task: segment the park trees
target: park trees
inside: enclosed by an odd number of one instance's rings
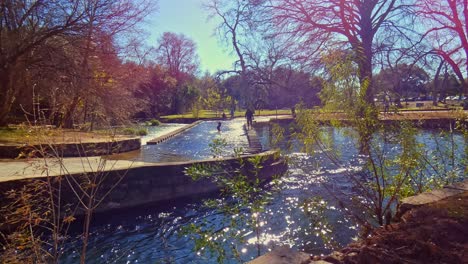
[[[168,112],[171,106],[171,101],[174,90],[177,84],[177,80],[169,74],[168,70],[163,67],[157,64],[151,71],[150,79],[148,81],[140,83],[134,92],[134,96],[139,99],[143,101],[145,105],[144,109],[149,113],[151,117],[159,117],[160,113]]]
[[[80,31],[83,27],[82,23],[83,13],[79,6],[79,2],[59,1],[20,1],[9,0],[1,2],[0,17],[0,93],[0,126],[6,125],[6,118],[12,107],[19,92],[18,80],[23,79],[19,76],[25,73],[28,63],[32,59],[35,50],[41,46],[47,40],[56,36],[69,34]]]
[[[377,89],[376,92],[389,93],[399,103],[401,97],[419,96],[421,94],[428,94],[428,88],[429,76],[425,70],[415,65],[401,64],[396,67],[392,67],[381,70],[375,77],[375,81]]]
[[[167,68],[169,73],[181,83],[188,76],[196,74],[198,67],[199,61],[196,49],[196,45],[194,41],[182,34],[178,34],[170,32],[164,32],[159,40],[157,51],[157,62]]]
[[[75,93],[68,94],[73,99],[66,107],[64,115],[65,123],[69,126],[78,105],[82,104],[82,95],[86,92],[92,71],[88,62],[96,43],[102,35],[109,36],[112,40],[127,33],[152,10],[150,2],[145,0],[136,2],[127,0],[112,1],[106,0],[91,1],[87,0],[71,1],[33,1],[7,0],[1,2],[0,11],[0,94],[0,125],[6,125],[7,117],[19,94],[22,86],[17,84],[24,80],[23,76],[29,75],[28,70],[42,60],[48,60],[52,58],[38,56],[43,48],[50,47],[51,42],[65,41],[64,48],[69,49],[75,48],[76,56],[72,59],[79,62],[79,71],[75,71],[76,80],[72,86],[76,88]],[[27,85],[38,85],[36,81],[32,80]],[[67,52],[70,57],[71,52]]]
[[[276,56],[271,68],[258,66],[258,61],[265,61],[272,57],[267,51],[264,58],[260,59],[250,56],[255,47],[273,42],[278,47],[287,47],[287,49],[278,49],[290,60],[288,64],[302,70],[306,68],[312,71],[324,66],[322,58],[335,50],[350,50],[352,62],[357,65],[360,84],[356,89],[362,104],[354,104],[362,109],[358,114],[363,115],[365,104],[372,105],[375,92],[375,88],[372,81],[375,56],[385,46],[398,44],[402,46],[411,42],[405,34],[409,31],[412,16],[405,16],[411,12],[412,5],[409,0],[381,0],[343,1],[339,0],[323,1],[308,0],[304,1],[280,0],[248,1],[231,1],[211,0],[207,6],[211,14],[221,18],[221,22],[218,28],[218,32],[232,47],[239,60],[235,63],[239,68],[238,73],[243,77],[246,89],[250,86],[257,87],[249,82],[248,72],[254,70],[264,76],[266,72],[272,73],[274,68],[288,66],[279,64]],[[408,27],[403,27],[406,22]],[[257,78],[259,74],[253,74]]]
[[[321,82],[316,78],[312,78],[309,73],[284,67],[278,67],[273,72],[272,76],[271,87],[268,91],[268,102],[271,107],[286,108],[292,107],[302,101],[306,105],[309,107],[320,104],[318,94],[321,89]]]
[[[216,29],[216,32],[220,37],[224,41],[230,45],[238,59],[235,63],[233,70],[229,70],[224,73],[237,73],[240,77],[240,89],[246,102],[245,103],[247,107],[253,107],[254,102],[253,97],[253,87],[250,80],[248,71],[250,67],[248,61],[248,53],[245,41],[251,37],[250,33],[252,28],[251,19],[254,14],[250,1],[234,0],[236,1],[216,0],[211,0],[207,3],[206,7],[209,13],[210,17],[217,17],[221,19],[221,22]]]
[[[268,13],[273,35],[285,35],[292,44],[301,51],[304,57],[311,58],[314,54],[320,57],[324,51],[335,48],[351,49],[353,53],[353,61],[358,65],[361,98],[370,105],[373,101],[374,89],[372,84],[373,62],[378,34],[390,34],[393,28],[401,24],[404,19],[403,13],[408,6],[404,0],[383,0],[379,1],[373,0],[349,1],[340,0],[324,1],[317,1],[309,0],[303,1],[281,0],[269,0],[265,5]]]
[[[156,58],[157,62],[167,69],[168,74],[174,78],[177,82],[175,87],[172,91],[171,108],[171,113],[176,113],[183,109],[182,105],[187,98],[179,98],[180,95],[186,97],[193,92],[187,85],[194,80],[194,76],[198,70],[199,61],[195,42],[183,34],[178,34],[170,32],[164,32],[160,38],[156,52]]]

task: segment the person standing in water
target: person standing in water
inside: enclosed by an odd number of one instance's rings
[[[221,131],[221,122],[218,122],[217,129],[219,134]]]
[[[245,115],[247,122],[247,129],[250,129],[252,127],[253,121],[253,113],[250,109],[250,108],[246,111]]]

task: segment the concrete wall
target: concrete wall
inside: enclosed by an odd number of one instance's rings
[[[155,145],[165,141],[178,135],[181,133],[186,131],[201,123],[202,121],[199,120],[191,124],[185,126],[167,134],[160,136],[148,141],[147,144],[148,145]]]
[[[51,153],[57,152],[60,157],[73,157],[94,156],[107,155],[115,153],[125,152],[140,149],[141,145],[141,141],[140,138],[133,138],[129,139],[124,139],[105,142],[83,143],[71,143],[34,145],[30,146],[24,145],[0,145],[0,158],[17,158],[21,153],[25,153],[27,155],[40,156],[40,153],[34,153],[38,150],[42,149],[46,152]]]
[[[218,187],[214,183],[207,180],[193,181],[190,177],[185,175],[184,171],[194,164],[222,164],[223,168],[233,170],[239,167],[238,159],[234,158],[184,162],[158,163],[148,163],[127,169],[113,170],[102,173],[101,177],[105,177],[102,185],[100,189],[101,194],[107,193],[118,180],[122,179],[115,189],[111,191],[109,196],[105,199],[97,211],[105,211],[113,209],[119,209],[128,208],[190,196],[206,194],[218,191]],[[266,180],[270,179],[275,175],[283,173],[287,170],[287,165],[284,160],[280,158],[277,152],[271,151],[259,154],[263,159],[263,168],[260,174],[262,179]],[[3,206],[8,200],[5,195],[5,192],[12,189],[19,189],[28,182],[35,181],[43,181],[47,178],[38,178],[27,180],[17,180],[0,183],[0,206]],[[63,184],[64,188],[62,191],[62,197],[66,198],[67,202],[76,203],[75,196],[67,184]],[[74,177],[79,183],[84,176],[77,174],[66,177]],[[251,170],[251,166],[245,166],[246,174]],[[245,160],[255,155],[247,155],[242,157]]]
[[[454,128],[457,120],[455,118],[442,118],[424,119],[420,119],[406,120],[406,121],[414,123],[417,127],[424,128],[431,128],[429,129],[438,128],[446,129],[450,128]],[[296,121],[292,118],[284,118],[280,119],[272,119],[267,122],[261,122],[258,124],[265,123],[273,123],[286,125]],[[381,120],[385,125],[397,125],[405,120]],[[330,120],[322,120],[318,121],[323,125],[331,125]],[[349,126],[353,123],[345,120],[339,120],[345,126]]]

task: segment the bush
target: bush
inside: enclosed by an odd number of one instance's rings
[[[147,129],[143,128],[139,129],[138,128],[137,133],[138,135],[143,136],[147,135],[148,133]]]
[[[138,129],[136,128],[126,128],[122,130],[122,133],[126,135],[136,135],[143,136],[148,134],[148,133],[147,129],[143,128]]]
[[[463,108],[463,110],[468,110],[468,99],[465,99],[463,103],[462,101],[462,104],[461,104]]]
[[[156,119],[152,119],[148,122],[150,126],[159,126],[161,124],[159,120]]]

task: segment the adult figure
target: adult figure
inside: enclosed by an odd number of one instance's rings
[[[233,120],[234,116],[235,110],[233,106],[230,111],[231,120],[232,118]]]
[[[291,113],[294,119],[296,116],[296,114],[295,107],[294,105],[291,109]]]
[[[245,114],[245,115],[247,122],[247,129],[250,129],[252,127],[253,119],[253,111],[249,108],[248,108]]]
[[[219,134],[221,131],[221,127],[222,123],[220,122],[218,122],[217,129]]]
[[[389,95],[387,94],[385,94],[384,99],[384,113],[387,113],[389,111],[390,101],[391,100]]]

